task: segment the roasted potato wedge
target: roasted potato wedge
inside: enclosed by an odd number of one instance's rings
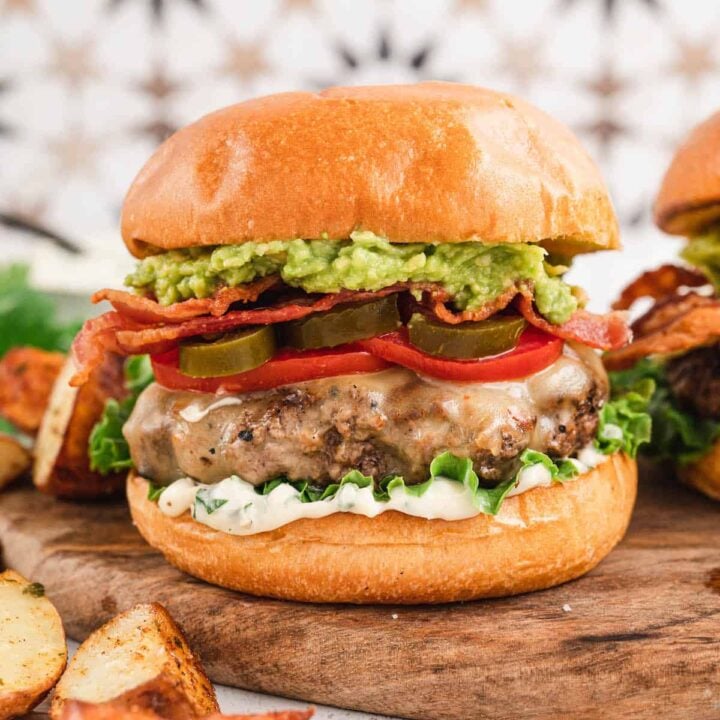
[[[61,716],[61,720],[161,720],[161,716],[151,710],[139,708],[128,708],[122,704],[118,705],[114,702],[95,704],[72,700],[65,703]]]
[[[8,351],[0,361],[0,415],[9,421],[20,430],[30,435],[35,435],[39,428],[48,403],[51,391],[65,361],[65,357],[62,353],[50,352],[30,347],[18,347]]]
[[[100,497],[118,492],[123,488],[125,479],[123,474],[102,475],[89,469],[88,443],[93,427],[102,414],[107,399],[111,397],[120,398],[125,393],[123,367],[123,360],[119,357],[108,354],[105,364],[96,370],[86,384],[79,388],[70,387],[68,383],[75,371],[72,360],[68,359],[54,384],[49,403],[36,440],[33,479],[38,490],[59,497],[76,499]]]
[[[27,713],[39,704],[60,678],[67,661],[67,650],[65,636],[61,620],[54,606],[44,595],[44,589],[38,583],[32,583],[13,571],[8,570],[0,574],[0,720],[21,716]]]
[[[31,461],[31,456],[28,450],[14,438],[11,436],[0,433],[0,489],[5,487],[30,469]]]
[[[206,720],[310,720],[314,714],[314,709],[310,709],[299,711],[283,711],[264,714],[242,715],[217,715],[211,716]]]
[[[128,709],[125,705],[112,702],[97,704],[92,704],[76,701],[68,701],[63,710],[62,720],[167,720],[167,717],[153,711],[136,707]],[[209,716],[206,720],[311,720],[315,710],[309,709],[302,711],[286,711],[255,715],[223,715],[217,714]]]
[[[111,701],[118,711],[148,710],[161,713],[171,720],[200,718],[218,711],[214,688],[190,649],[182,632],[164,608],[158,604],[143,604],[119,615],[96,631],[81,645],[56,688],[50,711],[52,720],[60,720],[69,701],[76,700],[88,703],[105,703]]]

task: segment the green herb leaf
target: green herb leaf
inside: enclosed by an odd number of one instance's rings
[[[166,489],[165,486],[159,486],[149,481],[148,488],[148,492],[147,499],[152,502],[157,502],[164,491]]]
[[[16,436],[20,434],[17,428],[10,422],[7,419],[0,417],[0,433],[7,435]]]
[[[683,464],[695,461],[707,453],[710,448],[720,436],[720,422],[698,417],[683,410],[677,403],[671,392],[665,374],[664,363],[644,358],[629,370],[610,373],[614,394],[619,394],[619,401],[635,392],[646,399],[646,411],[651,419],[651,438],[649,431],[640,423],[636,421],[636,433],[638,427],[646,441],[641,450],[642,454],[652,458],[661,460],[666,459]],[[635,399],[635,405],[639,408],[640,402]]]
[[[211,515],[228,502],[228,499],[221,499],[209,498],[207,490],[203,488],[196,493],[195,500],[196,506],[199,505],[203,507],[208,515]]]
[[[154,379],[148,356],[137,356],[129,359],[125,365],[125,385],[129,394],[124,400],[109,399],[106,403],[103,414],[92,430],[89,440],[89,454],[91,469],[104,475],[129,469],[133,466],[128,445],[123,435],[122,431],[134,408],[140,394]]]
[[[29,595],[33,597],[38,598],[45,596],[45,590],[44,586],[40,583],[35,582],[27,585],[23,590],[23,594]]]
[[[80,328],[81,322],[62,323],[57,320],[54,302],[50,297],[30,287],[28,279],[29,269],[24,265],[15,264],[0,268],[0,357],[13,347],[27,345],[47,350],[67,352],[74,337]]]

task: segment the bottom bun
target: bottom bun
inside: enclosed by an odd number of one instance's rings
[[[536,489],[507,499],[497,517],[483,515],[460,521],[426,520],[392,511],[373,518],[341,512],[321,519],[301,519],[276,530],[247,536],[235,536],[211,529],[186,515],[174,519],[164,515],[148,497],[148,481],[131,473],[126,486],[133,519],[143,537],[179,569],[211,583],[255,595],[309,602],[387,603],[400,604],[435,603],[512,595],[550,587],[578,577],[595,567],[625,535],[637,492],[637,463],[618,453],[593,470],[564,485]]]
[[[678,468],[678,475],[685,483],[695,488],[714,500],[720,500],[720,441],[717,441],[705,455],[697,461]]]

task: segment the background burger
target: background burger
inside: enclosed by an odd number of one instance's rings
[[[680,477],[712,498],[720,499],[720,299],[717,292],[720,287],[720,112],[695,128],[677,152],[663,180],[655,205],[655,221],[660,228],[671,234],[687,236],[689,241],[680,255],[688,264],[681,266],[667,265],[645,274],[627,288],[615,305],[619,309],[629,309],[638,298],[649,297],[656,301],[651,309],[634,323],[635,343],[606,355],[606,365],[613,370],[613,384],[620,390],[644,384],[652,396],[649,408],[653,419],[653,440],[643,450],[648,456],[676,463]]]
[[[111,302],[115,310],[88,322],[74,344],[78,385],[108,352],[129,356],[150,354],[156,380],[136,398],[149,379],[136,362],[130,378],[134,393],[122,406],[114,405],[92,436],[91,453],[97,469],[131,468],[127,491],[134,521],[145,538],[179,568],[214,583],[252,593],[309,601],[386,602],[440,602],[524,592],[564,582],[591,569],[623,537],[637,489],[634,452],[650,431],[641,396],[634,392],[609,403],[607,377],[595,349],[620,348],[630,338],[622,313],[599,317],[583,310],[584,294],[562,280],[573,254],[619,247],[616,218],[593,162],[567,129],[519,99],[478,88],[446,83],[402,87],[336,88],[319,94],[291,93],[262,98],[217,111],[175,134],[150,159],[127,194],[122,221],[123,240],[140,262],[126,282],[131,291],[104,290],[94,298]]]

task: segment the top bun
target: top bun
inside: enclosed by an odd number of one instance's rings
[[[654,208],[655,223],[663,230],[672,234],[692,236],[700,233],[720,220],[720,111],[694,128],[676,153],[664,177]]]
[[[284,93],[244,102],[215,112],[174,134],[154,153],[131,186],[122,211],[122,235],[129,249],[137,258],[168,249],[301,237],[343,239],[356,229],[369,230],[394,242],[453,242],[474,239],[489,243],[540,242],[553,251],[568,254],[619,247],[617,220],[598,169],[570,130],[532,106],[512,96],[476,87],[449,83],[425,83],[416,85],[343,88],[332,88],[319,93]]]

